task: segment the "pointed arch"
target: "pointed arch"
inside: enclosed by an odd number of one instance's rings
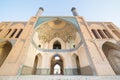
[[[64,73],[64,71],[63,60],[61,56],[57,54],[55,54],[51,59],[51,63],[50,74],[53,75],[63,75]]]
[[[81,75],[79,74],[81,74],[80,67],[80,63],[78,55],[74,54],[73,55],[73,64],[74,62],[73,66],[74,64],[76,68],[76,70],[73,70],[73,74]]]
[[[60,64],[55,64],[54,67],[54,74],[57,74],[55,75],[60,74],[61,74],[61,68]]]
[[[77,37],[81,37],[80,36],[78,29],[79,31],[78,27],[79,28],[78,26],[80,26],[75,23],[74,22],[74,21],[68,19],[69,18],[61,17],[52,17],[54,18],[50,17],[43,18],[45,17],[42,18],[44,19],[38,19],[37,24],[36,22],[35,32],[39,33],[38,34],[38,36],[37,36],[39,40],[40,41],[45,44],[48,43],[48,46],[44,46],[45,48],[45,50],[43,47],[42,51],[44,49],[46,52],[46,50],[50,50],[53,51],[50,49],[53,49],[54,40],[58,39],[58,40],[61,44],[61,49],[65,49],[65,51],[67,47],[65,43],[67,43],[65,42],[71,43],[69,42],[75,40],[76,36],[76,32],[78,32],[79,36]],[[70,46],[70,49],[73,48],[73,46],[72,48],[70,44],[69,46],[68,44],[68,48]],[[35,43],[35,46],[37,47],[39,46]],[[77,44],[76,45],[78,46],[80,42]],[[35,41],[33,41],[34,44]],[[52,50],[55,51],[57,50]],[[61,51],[63,50],[58,50]],[[74,18],[72,19],[74,20]],[[72,34],[71,32],[72,30]]]
[[[36,24],[35,30],[37,30],[40,26],[49,22],[52,22],[56,20],[62,21],[68,23],[76,28],[76,30],[78,30],[76,26],[73,22],[73,21],[62,18],[58,17],[54,17],[54,18],[49,19],[51,18],[45,18],[47,19],[43,18],[42,21],[38,20],[38,22]]]
[[[117,45],[113,43],[109,42],[105,42],[102,46],[102,49],[106,57],[112,68],[117,75],[120,75],[120,47]]]
[[[95,29],[91,29],[92,33],[94,34],[95,38],[100,39],[100,37],[96,30]]]
[[[42,66],[41,65],[41,59],[42,61],[41,57],[42,58],[41,54],[39,54],[35,56],[33,67],[32,73],[33,75],[38,74],[40,74],[40,72],[37,72],[38,67]]]
[[[54,49],[54,44],[58,43],[57,44],[57,47],[58,45],[60,49],[66,49],[65,48],[65,43],[61,38],[55,37],[57,38],[52,39],[49,44],[50,44],[49,49]],[[60,48],[60,47],[61,47],[62,48]]]
[[[106,37],[102,30],[98,29],[97,30],[98,32],[103,39],[106,38]]]
[[[58,40],[56,41],[55,41],[53,45],[53,49],[61,49],[61,44]]]
[[[12,44],[10,42],[6,41],[2,42],[0,42],[0,66],[2,66],[2,65],[6,59],[10,52],[12,48]]]

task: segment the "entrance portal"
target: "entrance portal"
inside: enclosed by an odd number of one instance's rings
[[[51,60],[51,65],[50,74],[53,75],[63,75],[64,74],[63,69],[64,71],[63,66],[63,61],[61,57],[57,54],[53,56]]]

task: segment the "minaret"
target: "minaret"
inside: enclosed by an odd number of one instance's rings
[[[36,14],[36,16],[39,16],[37,17],[41,16],[41,15],[44,10],[41,6]]]
[[[71,10],[74,16],[79,16],[75,7],[71,7],[73,8]]]

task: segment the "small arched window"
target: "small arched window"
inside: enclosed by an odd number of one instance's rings
[[[12,38],[17,31],[17,29],[14,29],[13,33],[11,34],[9,38]]]
[[[53,45],[53,49],[61,49],[61,43],[59,41],[55,41]]]
[[[91,30],[95,37],[95,38],[100,39],[100,37],[96,30],[93,29]]]
[[[19,37],[21,34],[23,30],[24,29],[20,29],[16,37],[14,38],[19,38]]]
[[[103,31],[107,36],[109,38],[114,38],[112,36],[108,31],[104,29]]]
[[[98,30],[100,29],[97,30],[100,35],[102,38],[106,38],[105,34],[101,31],[103,30]]]

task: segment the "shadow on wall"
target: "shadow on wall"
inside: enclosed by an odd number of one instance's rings
[[[117,45],[113,43],[109,42],[105,42],[102,47],[102,49],[104,53],[112,68],[117,75],[120,75],[120,46]]]
[[[0,68],[9,54],[12,48],[12,44],[10,42],[6,41],[2,42],[0,44]]]

